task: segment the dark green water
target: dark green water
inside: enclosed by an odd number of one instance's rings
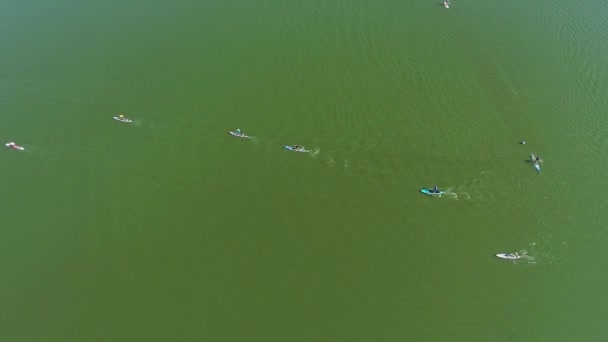
[[[27,147],[22,153],[5,148],[0,155],[2,203],[0,340],[8,341],[605,341],[608,337],[605,315],[608,305],[606,180],[608,56],[608,7],[604,1],[454,1],[448,11],[437,1],[157,1],[64,1],[0,4],[0,137]],[[436,184],[449,192],[441,198],[422,196],[418,189]],[[525,161],[532,151],[545,159],[540,175]],[[496,259],[493,254],[516,251],[526,256],[517,262]],[[283,144],[302,144],[313,152],[301,154],[284,151]],[[247,140],[230,137],[226,131],[239,127],[255,138]],[[111,119],[120,112],[136,121],[128,126]]]

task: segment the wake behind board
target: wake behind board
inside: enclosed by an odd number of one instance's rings
[[[440,189],[439,192],[434,192],[433,189],[431,189],[425,188],[420,190],[421,193],[429,195],[441,195],[445,193],[446,192],[441,191]]]
[[[285,148],[285,149],[296,152],[309,152],[308,150],[301,148],[296,148],[292,146],[287,145],[283,147]]]
[[[133,120],[126,118],[122,117],[122,118],[118,116],[116,116],[112,118],[114,119],[114,120],[125,123],[132,123],[133,121]]]
[[[497,257],[502,259],[515,260],[523,258],[523,256],[510,253],[499,253],[501,254],[496,254],[496,258]]]

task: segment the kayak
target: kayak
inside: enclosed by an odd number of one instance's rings
[[[296,148],[293,146],[285,145],[287,146],[284,146],[285,149],[296,152],[309,152],[309,151],[305,149],[300,147]]]
[[[539,173],[541,170],[539,163],[536,159],[536,156],[533,154],[530,155],[535,168]]]
[[[502,253],[500,254],[496,254],[496,257],[503,259],[515,260],[523,258],[523,256],[514,254],[512,253]]]
[[[240,133],[233,131],[229,131],[229,134],[236,137],[243,138],[250,138],[250,137],[242,133]]]
[[[429,195],[441,195],[445,193],[444,191],[439,190],[439,192],[434,192],[434,189],[424,188],[420,190],[421,193]]]
[[[131,123],[134,121],[132,120],[127,118],[116,116],[112,118],[120,122],[127,123]]]
[[[17,145],[13,142],[10,142],[5,144],[5,146],[6,146],[13,149],[22,151],[26,149],[25,148],[21,146]]]

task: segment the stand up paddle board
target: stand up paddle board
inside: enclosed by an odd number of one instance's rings
[[[229,131],[229,134],[236,137],[243,138],[250,138],[250,137],[242,133],[241,133],[234,131]]]
[[[429,195],[441,195],[446,193],[440,190],[438,192],[434,192],[434,189],[424,188],[420,190],[421,193]]]
[[[502,253],[500,254],[496,254],[496,257],[503,259],[515,260],[520,259],[524,256],[519,255],[516,253]]]
[[[9,147],[9,148],[21,151],[25,150],[25,148],[21,146],[17,145],[13,142],[8,142],[10,143],[6,143],[5,146]]]
[[[285,145],[287,146],[284,146],[285,149],[296,152],[309,152],[309,151],[301,147],[296,148],[293,146]]]
[[[120,122],[127,123],[131,123],[134,121],[132,120],[127,118],[116,116],[114,117],[113,118],[113,119],[118,121]]]
[[[530,156],[536,170],[539,172],[541,171],[540,165],[538,161],[536,160],[536,156],[533,154],[530,155]]]

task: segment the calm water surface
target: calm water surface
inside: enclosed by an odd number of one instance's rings
[[[605,1],[454,1],[448,11],[437,1],[176,1],[38,1],[0,5],[0,116],[0,138],[26,146],[23,152],[4,149],[0,155],[2,190],[0,256],[2,261],[0,337],[4,341],[605,341],[608,337],[606,222],[608,114],[608,6]],[[436,184],[449,193],[439,199],[421,195],[418,189]],[[516,251],[526,256],[517,262],[496,259],[493,254]],[[532,151],[544,158],[539,175],[526,160]],[[293,153],[281,149],[285,144],[304,144],[311,153]],[[239,127],[254,138],[247,140],[230,137],[226,131]],[[130,126],[111,120],[119,112],[135,120]]]

